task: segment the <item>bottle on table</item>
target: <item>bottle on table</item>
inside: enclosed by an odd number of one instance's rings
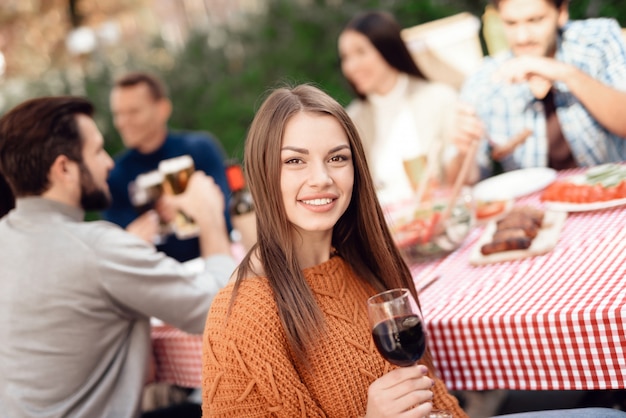
[[[231,194],[228,204],[228,208],[233,228],[231,235],[233,241],[239,241],[246,251],[250,249],[256,242],[257,238],[256,233],[256,223],[255,208],[251,193],[246,186],[245,179],[241,165],[237,161],[231,160],[226,164],[226,174]]]

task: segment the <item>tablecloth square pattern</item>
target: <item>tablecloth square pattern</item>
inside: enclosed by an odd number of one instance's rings
[[[167,325],[152,328],[152,334],[153,350],[157,369],[156,380],[170,383],[189,388],[199,388],[201,385],[201,368],[202,336],[188,334]]]
[[[470,251],[482,232],[481,228],[472,231],[461,247],[447,257],[411,266],[427,325],[429,342],[437,368],[449,388],[461,390],[512,389],[525,390],[582,390],[626,388],[626,228],[626,206],[607,210],[569,214],[557,245],[549,254],[521,260],[474,267],[469,264]],[[157,379],[187,387],[200,387],[202,338],[165,326],[154,328],[152,332],[157,369]],[[537,193],[519,200],[520,204],[542,205]],[[419,290],[436,277],[440,277],[423,290]],[[576,174],[576,169],[559,175]]]
[[[462,247],[427,274],[442,276],[420,296],[428,326],[430,346],[442,377],[451,389],[481,390],[498,388],[526,390],[613,389],[626,387],[626,361],[624,354],[626,337],[626,207],[609,210],[569,214],[556,248],[546,255],[515,261],[476,267],[469,266],[467,260],[482,231],[478,229],[472,232]],[[520,203],[541,206],[538,194],[521,199]]]

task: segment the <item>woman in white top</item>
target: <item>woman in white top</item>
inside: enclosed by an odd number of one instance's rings
[[[451,137],[451,131],[453,127],[457,93],[451,86],[427,80],[417,66],[401,37],[401,28],[392,15],[384,12],[365,12],[354,17],[347,25],[339,36],[338,45],[342,71],[358,97],[346,109],[359,129],[366,152],[370,168],[380,196],[390,200],[400,200],[411,197],[415,190],[403,166],[403,162],[422,155],[432,155],[437,163],[436,176],[441,183],[453,183],[452,172],[446,169],[443,156]]]

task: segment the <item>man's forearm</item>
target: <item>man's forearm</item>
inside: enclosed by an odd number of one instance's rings
[[[199,237],[200,245],[200,252],[202,257],[206,257],[218,254],[231,254],[230,242],[228,236],[225,220],[223,216],[220,216],[196,221],[200,228],[200,233]]]
[[[577,68],[572,67],[563,79],[573,95],[578,99],[597,122],[609,131],[621,137],[626,137],[626,119],[624,116],[624,110],[626,107],[626,92],[619,91],[593,78]]]

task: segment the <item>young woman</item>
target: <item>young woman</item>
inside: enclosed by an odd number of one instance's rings
[[[282,88],[273,92],[259,109],[247,137],[244,160],[248,182],[257,208],[258,244],[241,263],[235,282],[226,287],[213,302],[206,329],[203,374],[204,416],[356,417],[361,416],[388,416],[425,417],[432,407],[451,410],[456,418],[465,416],[457,402],[436,377],[429,356],[420,365],[395,369],[381,357],[374,347],[368,322],[366,300],[377,292],[391,288],[406,287],[417,297],[410,272],[394,245],[376,197],[356,128],[342,107],[326,94],[314,87],[303,85],[292,89]]]
[[[208,417],[390,417],[425,418],[432,408],[450,411],[455,418],[468,417],[436,376],[429,352],[416,366],[396,368],[385,361],[375,349],[368,322],[366,301],[371,296],[386,289],[405,287],[417,298],[411,274],[394,245],[377,200],[361,143],[354,124],[338,103],[314,86],[303,85],[293,88],[276,89],[265,101],[254,118],[247,137],[244,160],[248,184],[256,204],[258,241],[242,262],[233,281],[223,288],[213,301],[206,324],[203,359],[203,416]],[[519,418],[542,417],[624,417],[618,410],[569,410],[515,415]]]
[[[356,16],[348,23],[339,36],[338,47],[342,71],[357,97],[346,109],[355,122],[360,132],[375,183],[380,196],[392,201],[411,197],[415,187],[402,166],[406,158],[427,155],[437,164],[436,180],[444,184],[453,182],[459,167],[458,161],[454,163],[445,155],[452,155],[451,140],[457,102],[457,93],[451,86],[427,80],[415,63],[401,36],[401,28],[392,15],[384,12],[365,12]]]

